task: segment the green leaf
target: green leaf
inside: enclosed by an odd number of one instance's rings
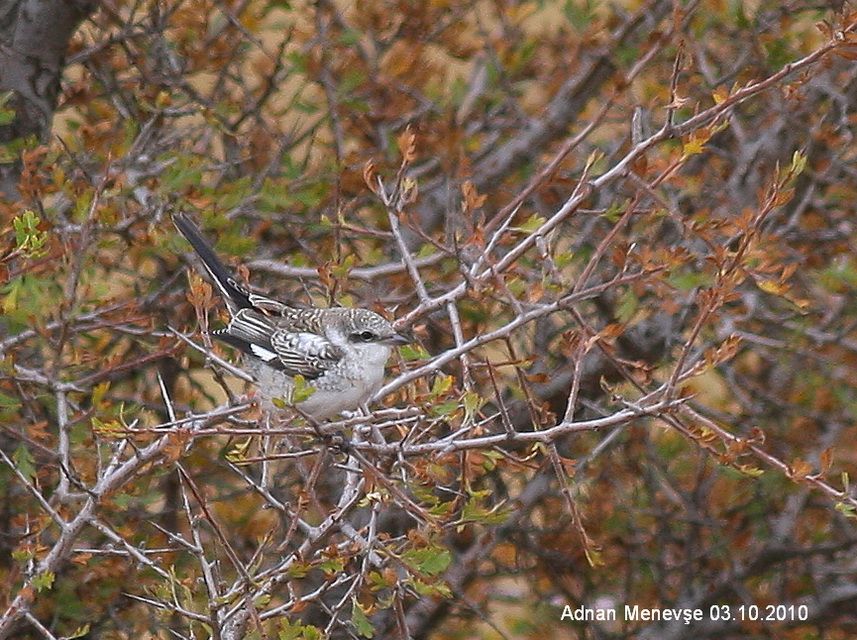
[[[788,63],[794,56],[794,54],[789,46],[787,39],[783,37],[766,40],[763,45],[767,58],[767,62],[770,68],[777,69]]]
[[[498,504],[490,508],[482,504],[482,500],[488,497],[490,492],[486,490],[473,492],[461,511],[460,521],[463,523],[472,522],[488,525],[494,525],[502,523],[506,520],[507,514],[501,508],[502,504]]]
[[[302,578],[306,576],[310,571],[311,567],[308,563],[295,561],[289,567],[287,571],[288,576],[294,578]]]
[[[468,424],[476,415],[485,402],[485,400],[479,396],[475,391],[467,391],[462,396],[465,412],[464,424]]]
[[[322,561],[318,566],[324,572],[328,574],[334,574],[342,572],[344,569],[344,561],[339,558],[333,558]]]
[[[428,243],[424,243],[420,248],[416,255],[417,258],[423,258],[428,257],[435,254],[437,250],[435,246]]]
[[[38,592],[45,590],[49,590],[52,588],[55,578],[55,574],[51,571],[45,571],[34,577],[32,581],[33,588]]]
[[[5,294],[2,305],[2,311],[6,314],[11,314],[18,309],[18,305],[19,295],[23,285],[23,279],[21,276],[10,281],[6,286],[1,289]]]
[[[82,191],[75,201],[72,211],[72,217],[77,222],[83,222],[88,218],[90,209],[93,203],[94,193],[93,191]]]
[[[0,410],[12,410],[17,409],[22,405],[16,398],[0,393]]]
[[[8,142],[0,144],[0,164],[5,164],[17,162],[23,150],[35,148],[40,144],[38,139],[34,135],[16,138]]]
[[[22,564],[29,561],[33,559],[34,553],[31,548],[25,548],[23,549],[17,549],[13,551],[11,555],[13,560],[17,562]]]
[[[395,586],[395,582],[388,579],[379,572],[377,571],[371,571],[366,578],[370,588],[373,592],[382,590],[383,589],[391,588]]]
[[[352,614],[351,621],[360,636],[367,638],[373,638],[375,634],[374,628],[366,615],[365,611],[359,603],[356,598],[352,598]]]
[[[357,262],[356,256],[350,254],[339,264],[332,266],[331,273],[335,278],[342,279],[347,278],[350,272]]]
[[[107,391],[108,391],[111,384],[109,380],[98,384],[93,388],[91,405],[94,407],[100,407]]]
[[[233,463],[238,463],[243,462],[246,458],[247,452],[253,440],[253,437],[248,437],[246,441],[242,443],[240,442],[236,443],[226,454],[226,460]]]
[[[732,3],[732,11],[736,26],[740,29],[747,29],[752,27],[752,22],[747,16],[744,9],[744,3],[740,1],[736,1]]]
[[[317,208],[326,196],[329,190],[328,185],[321,183],[311,183],[304,188],[294,192],[294,196],[297,202],[303,204],[308,208]],[[281,205],[278,210],[282,209]]]
[[[38,226],[40,219],[32,210],[26,210],[21,214],[13,219],[13,225],[15,232],[17,250],[27,257],[39,257],[47,253],[43,248],[47,240],[47,233],[38,230]]]
[[[629,66],[639,60],[641,56],[640,48],[630,43],[625,43],[618,47],[615,54],[622,66]]]
[[[356,69],[345,73],[342,77],[341,81],[337,87],[337,94],[341,96],[347,96],[353,92],[358,87],[365,82],[366,76],[361,72]]]
[[[762,476],[764,474],[764,470],[758,468],[751,465],[738,465],[737,468],[738,471],[745,476],[753,478]]]
[[[92,429],[96,436],[109,439],[117,439],[123,437],[123,427],[118,421],[112,420],[105,422],[96,417],[92,417],[91,421]]]
[[[447,598],[452,598],[452,593],[447,584],[441,582],[429,584],[417,579],[410,581],[411,585],[418,594],[425,597],[441,596]]]
[[[291,403],[296,404],[302,402],[310,397],[315,393],[316,389],[307,383],[306,379],[302,375],[298,374],[294,376],[294,386],[291,395]]]
[[[705,145],[704,141],[698,138],[692,137],[688,141],[683,144],[682,151],[682,156],[687,157],[703,153]]]
[[[403,558],[409,565],[417,570],[421,573],[432,576],[440,574],[448,568],[452,560],[452,556],[450,551],[446,549],[438,547],[427,547],[425,548],[408,550],[403,554]]]
[[[621,217],[627,207],[626,201],[621,203],[615,203],[610,206],[602,215],[602,217],[606,218],[609,222],[614,223],[618,221]]]
[[[546,219],[536,214],[533,214],[522,224],[516,227],[517,230],[532,233],[537,230],[545,223]]]
[[[579,3],[573,0],[565,0],[563,11],[568,21],[578,33],[583,33],[590,25],[594,20],[596,16],[592,0],[585,0]]]
[[[482,463],[483,470],[484,468],[486,472],[489,472],[496,468],[498,461],[503,459],[505,457],[497,451],[485,451],[481,454],[485,457]]]
[[[399,351],[405,361],[423,360],[428,359],[430,354],[421,346],[416,344],[407,344],[399,347]]]
[[[293,104],[294,109],[299,112],[310,115],[317,113],[320,109],[316,103],[306,101],[298,99]]]
[[[303,73],[307,70],[310,57],[309,54],[297,50],[291,51],[285,54],[285,58],[293,65],[296,71]]]
[[[627,324],[634,316],[639,306],[639,300],[632,290],[628,289],[621,296],[617,309],[617,318],[620,323]]]
[[[124,492],[113,495],[112,500],[113,504],[120,509],[124,510],[128,509],[131,505],[135,503],[135,496]]]
[[[359,30],[353,29],[345,29],[341,34],[338,39],[341,44],[351,47],[358,44],[363,34]]]
[[[34,459],[26,446],[22,442],[16,449],[12,456],[12,458],[19,472],[31,481],[35,479],[36,475],[36,471]]]
[[[14,93],[10,91],[0,94],[0,126],[4,126],[9,124],[15,120],[16,116],[16,111],[11,108],[6,108],[6,105]]]
[[[174,156],[174,160],[163,172],[161,178],[161,185],[167,192],[180,192],[186,189],[195,188],[202,182],[203,175],[202,168],[202,159],[193,156],[180,154]]]
[[[793,154],[792,161],[789,172],[793,178],[798,176],[804,171],[807,161],[807,156],[797,149]]]
[[[451,414],[459,407],[459,403],[455,400],[440,403],[432,406],[430,411],[432,416],[437,417],[447,416]]]
[[[430,394],[430,398],[434,399],[446,393],[452,387],[453,381],[453,377],[449,375],[440,374],[435,377]]]
[[[39,320],[46,318],[55,312],[57,299],[62,295],[60,281],[55,274],[49,273],[50,277],[43,277],[30,274],[19,275],[0,287],[0,293],[5,295],[2,305],[3,312],[9,315],[15,320],[33,327],[33,319]]]
[[[283,619],[280,624],[280,628],[277,636],[278,640],[321,640],[323,636],[321,630],[314,626],[304,625],[297,621],[292,622],[287,619]]]
[[[217,248],[221,251],[233,255],[240,256],[249,254],[253,252],[256,246],[256,241],[251,237],[237,233],[221,233],[218,239]]]
[[[708,285],[711,283],[711,276],[703,271],[683,270],[670,273],[667,279],[671,285],[683,291],[689,291],[697,287]]]
[[[841,502],[837,502],[834,508],[845,516],[849,518],[857,518],[857,509],[852,505]]]

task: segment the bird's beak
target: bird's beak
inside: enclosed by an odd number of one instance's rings
[[[400,333],[394,333],[393,335],[383,340],[384,343],[393,346],[399,346],[412,343],[414,342],[414,338],[410,336],[404,335]]]

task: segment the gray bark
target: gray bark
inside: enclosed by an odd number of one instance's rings
[[[70,38],[82,20],[95,10],[98,0],[0,0],[0,94],[12,93],[4,108],[15,110],[16,117],[11,123],[0,126],[0,146],[18,139],[33,136],[41,142],[48,140],[60,86],[65,54]],[[11,200],[18,199],[18,181],[21,169],[20,161],[0,164],[0,198]]]

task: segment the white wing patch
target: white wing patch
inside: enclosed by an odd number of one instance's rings
[[[274,359],[277,358],[277,354],[255,343],[250,343],[251,352],[265,362],[269,362]]]

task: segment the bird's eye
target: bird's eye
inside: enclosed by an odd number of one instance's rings
[[[362,332],[352,334],[352,340],[357,341],[369,342],[374,340],[378,337],[372,332],[367,330]]]

